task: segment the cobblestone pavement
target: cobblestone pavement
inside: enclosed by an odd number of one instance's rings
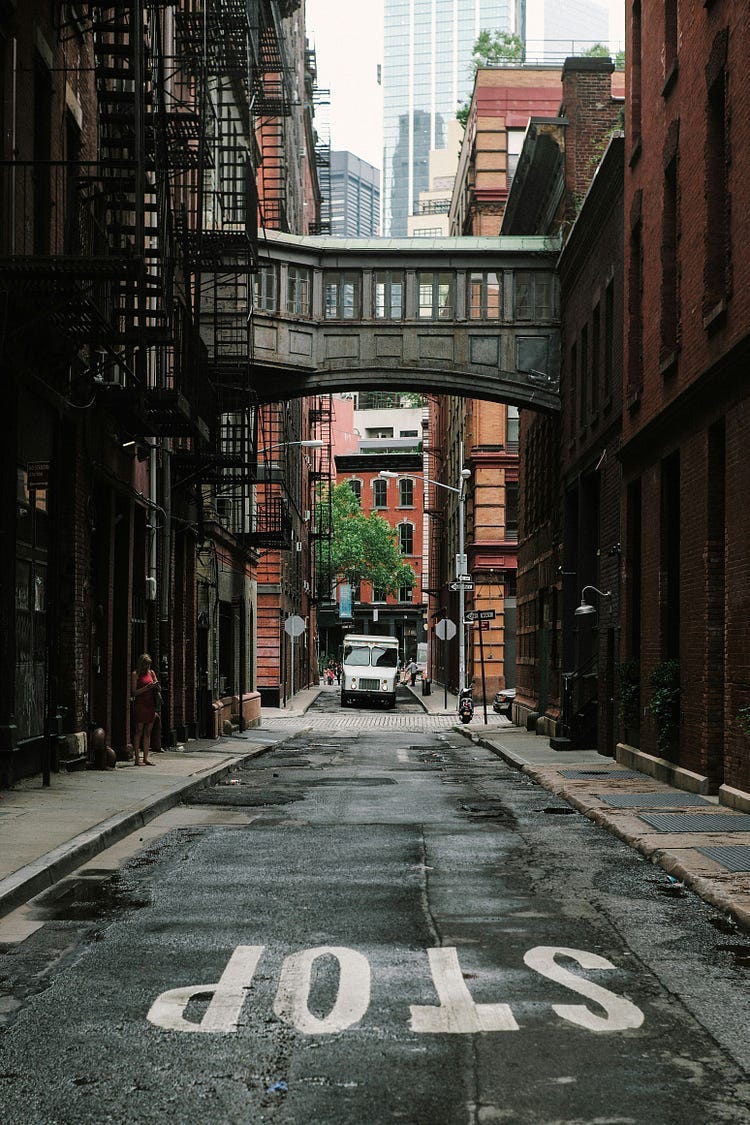
[[[282,733],[301,729],[314,731],[380,729],[420,732],[441,731],[460,725],[456,714],[417,714],[381,713],[369,711],[365,712],[320,713],[310,712],[304,715],[271,717],[264,714],[261,727],[246,733],[257,736],[263,733]],[[488,723],[486,728],[480,715],[468,726],[477,733],[489,728],[496,730],[511,727],[510,721],[498,716],[488,716]]]

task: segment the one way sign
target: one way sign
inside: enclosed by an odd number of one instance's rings
[[[495,610],[475,610],[471,611],[467,611],[464,616],[467,622],[476,621],[493,620],[496,615]]]

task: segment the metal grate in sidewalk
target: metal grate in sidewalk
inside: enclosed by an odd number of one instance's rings
[[[624,769],[620,770],[615,768],[607,768],[605,769],[566,769],[560,771],[561,776],[571,779],[597,779],[606,778],[619,780],[622,779],[643,779],[643,774],[639,772]]]
[[[715,813],[656,814],[642,813],[640,818],[658,831],[664,833],[717,833],[750,832],[750,814]]]
[[[750,846],[738,845],[726,845],[728,846],[708,847],[696,849],[702,854],[718,863],[731,872],[750,872]]]
[[[664,807],[677,808],[696,805],[704,806],[713,804],[700,795],[684,792],[660,792],[631,793],[623,794],[608,794],[596,793],[596,797],[612,806],[625,808],[632,807]]]

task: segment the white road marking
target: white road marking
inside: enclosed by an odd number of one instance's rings
[[[427,949],[435,989],[440,1001],[440,1006],[410,1005],[411,1020],[410,1026],[413,1031],[427,1033],[457,1033],[470,1034],[480,1032],[520,1030],[508,1004],[475,1004],[464,981],[455,946]]]
[[[366,957],[356,951],[343,947],[322,946],[298,952],[286,958],[282,966],[277,994],[273,1007],[275,1014],[298,1030],[310,1034],[331,1034],[345,1030],[363,1018],[370,1003],[370,966]],[[325,1019],[319,1019],[309,1011],[308,1003],[313,963],[322,956],[331,956],[337,959],[339,966],[339,987],[334,1005]]]
[[[340,1033],[362,1020],[370,1007],[371,971],[367,957],[353,949],[335,946],[318,946],[289,955],[282,964],[273,1009],[276,1015],[299,1031],[311,1035]],[[163,1029],[191,1033],[235,1033],[264,946],[237,946],[217,984],[199,984],[168,990],[158,996],[147,1013],[147,1021]],[[476,1004],[465,984],[456,947],[439,947],[426,949],[439,1005],[409,1005],[411,1030],[420,1033],[466,1034],[520,1030],[508,1003]],[[560,966],[554,957],[569,957],[585,969],[615,969],[614,965],[603,957],[584,950],[544,945],[527,951],[523,959],[528,968],[599,1004],[607,1015],[598,1015],[584,1005],[551,1004],[553,1011],[563,1019],[593,1032],[615,1032],[641,1027],[645,1014],[629,1001]],[[321,957],[334,957],[338,964],[338,985],[335,1002],[327,1016],[321,1019],[308,1010],[314,963]],[[190,1001],[209,996],[210,1001],[201,1021],[187,1020],[184,1014]]]
[[[215,984],[189,986],[170,990],[161,994],[153,1004],[147,1015],[148,1022],[165,1029],[187,1032],[218,1033],[230,1033],[236,1031],[244,1000],[251,983],[264,946],[238,946],[234,951],[220,980]],[[184,1012],[190,1000],[208,993],[214,994],[200,1023],[195,1023],[184,1018]]]
[[[606,959],[591,952],[563,947],[535,947],[524,954],[524,962],[542,976],[562,984],[567,988],[598,1003],[607,1013],[606,1017],[594,1014],[584,1005],[552,1005],[554,1011],[563,1019],[595,1032],[623,1030],[640,1027],[644,1019],[644,1013],[629,1001],[565,969],[554,960],[556,955],[565,956],[575,960],[585,969],[615,969],[614,965]]]
[[[403,748],[399,748],[397,751],[397,760],[402,763],[409,763],[409,758],[407,750]]]

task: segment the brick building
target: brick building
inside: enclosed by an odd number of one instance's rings
[[[622,426],[622,461],[624,480],[623,657],[639,667],[640,707],[644,717],[632,759],[653,770],[652,758],[668,759],[670,767],[691,772],[690,784],[705,784],[727,801],[750,807],[750,754],[740,715],[750,703],[750,613],[750,529],[744,501],[750,483],[747,361],[750,350],[750,294],[742,282],[750,266],[750,209],[747,204],[750,163],[750,106],[746,60],[750,29],[750,10],[743,0],[688,6],[645,0],[627,5],[628,114],[626,119],[625,218],[625,401]],[[668,682],[671,673],[680,695],[661,723],[648,710],[656,676]]]
[[[559,266],[561,333],[560,418],[522,411],[520,430],[521,528],[519,541],[516,718],[563,747],[570,741],[613,754],[616,740],[615,679],[619,648],[620,476],[618,457],[620,419],[622,272],[622,77],[607,58],[570,58],[562,68],[560,115],[531,120],[503,220],[502,234],[547,233],[562,238]],[[575,615],[586,586],[601,590],[607,597],[587,591],[595,614]]]
[[[255,664],[256,579],[253,569],[265,530],[256,515],[260,427],[248,332],[252,275],[257,272],[256,128],[293,105],[299,121],[282,135],[299,174],[286,177],[285,190],[299,212],[318,202],[313,156],[300,171],[297,153],[313,130],[291,88],[292,67],[280,66],[285,35],[294,56],[295,88],[310,81],[299,1],[259,0],[226,9],[147,0],[82,5],[32,0],[0,4],[0,294],[7,326],[0,342],[0,376],[7,393],[0,423],[0,660],[0,782],[66,762],[86,765],[89,732],[100,725],[116,752],[124,754],[131,736],[130,673],[140,652],[150,651],[163,688],[162,738],[167,741],[220,732],[223,721],[258,720]],[[314,423],[309,405],[300,426]],[[203,52],[204,30],[215,49]],[[282,430],[281,440],[306,434]]]
[[[396,530],[398,543],[405,561],[414,572],[415,582],[392,594],[365,581],[354,591],[351,622],[341,624],[339,616],[329,623],[325,643],[321,641],[321,655],[334,653],[343,631],[386,633],[398,637],[400,658],[405,661],[418,657],[418,648],[425,640],[426,589],[428,578],[424,541],[425,461],[422,451],[422,421],[426,409],[395,392],[359,391],[350,398],[337,400],[334,439],[336,483],[348,483],[359,498],[364,513],[375,512]],[[387,479],[380,476],[381,470],[395,475]]]

